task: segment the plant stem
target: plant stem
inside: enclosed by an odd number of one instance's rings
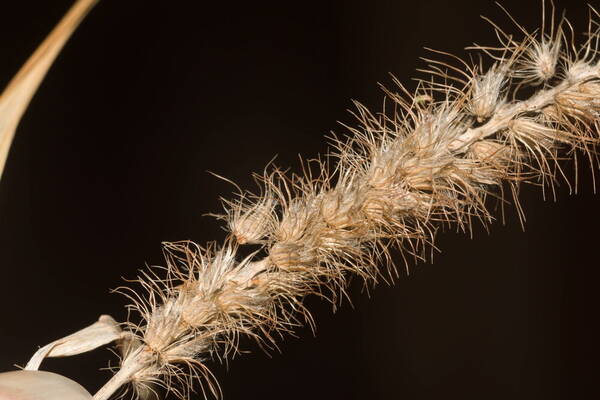
[[[523,113],[538,111],[551,104],[557,95],[562,92],[591,79],[600,78],[600,68],[596,67],[582,71],[578,76],[566,79],[556,86],[552,88],[540,91],[527,100],[505,105],[499,108],[493,116],[484,124],[478,127],[469,129],[451,144],[450,150],[457,153],[465,153],[470,145],[477,141],[493,135],[493,134],[508,127],[508,123],[518,115]]]
[[[147,367],[151,361],[151,350],[146,346],[142,346],[136,350],[134,354],[127,356],[118,372],[104,385],[99,389],[97,393],[93,396],[94,400],[107,400],[122,386],[126,384],[132,380],[135,374]]]

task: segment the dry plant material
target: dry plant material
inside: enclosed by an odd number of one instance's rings
[[[79,354],[93,350],[99,347],[115,341],[123,339],[126,335],[122,331],[115,320],[111,317],[107,315],[102,315],[95,323],[68,336],[57,340],[39,349],[29,361],[24,369],[33,371],[37,370],[45,357],[65,357]]]
[[[15,132],[20,121],[28,106],[31,99],[54,61],[69,38],[80,23],[99,0],[78,0],[44,41],[31,56],[11,81],[0,96],[0,176],[1,178]]]
[[[94,397],[98,400],[107,399],[129,382],[140,397],[147,397],[159,384],[186,399],[196,379],[200,378],[202,392],[219,397],[221,392],[205,362],[214,359],[226,359],[237,352],[241,335],[253,337],[266,349],[277,347],[276,337],[304,324],[314,323],[302,300],[313,293],[337,305],[346,292],[349,276],[359,276],[367,286],[396,276],[389,251],[396,247],[407,262],[426,258],[434,243],[435,231],[445,224],[468,232],[476,219],[486,225],[494,220],[488,209],[491,203],[508,202],[504,195],[509,192],[521,216],[518,198],[521,183],[533,183],[551,191],[556,180],[565,178],[559,161],[582,153],[595,167],[600,111],[599,14],[590,7],[590,22],[582,44],[578,47],[569,21],[555,18],[553,6],[549,17],[536,32],[528,32],[515,22],[519,35],[509,35],[492,23],[500,42],[494,47],[475,46],[471,48],[489,61],[471,64],[444,53],[436,52],[447,61],[428,59],[427,76],[412,94],[396,80],[397,87],[386,89],[385,110],[376,114],[356,102],[356,124],[347,127],[350,135],[333,141],[334,154],[323,161],[306,162],[303,174],[290,176],[273,167],[257,178],[261,188],[257,195],[241,191],[236,200],[226,201],[224,219],[230,232],[224,243],[201,246],[189,241],[164,243],[165,268],[146,271],[135,289],[122,289],[132,301],[132,309],[141,315],[141,322],[126,322],[126,336],[121,336],[122,359],[119,370]],[[243,259],[237,252],[248,243],[260,249]]]
[[[63,376],[53,373],[45,371],[12,371],[0,373],[0,399],[5,400],[91,400],[92,396],[79,384]]]
[[[458,68],[445,61],[428,60],[430,79],[421,81],[414,95],[397,82],[398,88],[385,90],[387,110],[376,114],[356,103],[356,126],[348,126],[351,136],[334,141],[334,159],[306,164],[304,175],[287,176],[276,168],[258,177],[262,189],[259,195],[241,192],[236,201],[225,201],[225,220],[231,233],[223,245],[211,244],[203,247],[188,241],[164,244],[166,277],[148,273],[138,281],[147,292],[144,296],[137,288],[128,293],[144,322],[128,324],[135,337],[125,349],[119,372],[94,396],[98,400],[106,399],[119,387],[129,381],[142,396],[158,382],[186,399],[192,377],[203,377],[202,390],[219,397],[220,391],[204,361],[214,358],[226,358],[237,350],[239,335],[250,335],[266,348],[276,347],[275,336],[304,323],[314,324],[302,301],[306,295],[316,294],[336,304],[344,295],[349,275],[358,275],[369,285],[394,274],[389,248],[399,248],[403,256],[424,259],[438,226],[446,223],[468,231],[476,218],[486,224],[492,222],[487,197],[502,197],[503,189],[509,189],[518,208],[519,185],[525,182],[550,187],[563,176],[559,160],[581,151],[594,165],[600,115],[600,69],[597,52],[599,36],[597,13],[590,7],[590,23],[584,44],[575,48],[569,23],[564,18],[557,21],[552,11],[550,26],[532,33],[517,25],[524,37],[518,40],[494,25],[501,43],[496,47],[474,47],[493,61],[485,73],[482,66],[463,63]],[[235,255],[244,244],[260,244],[261,250],[242,260]],[[521,94],[525,86],[534,88],[530,97]]]

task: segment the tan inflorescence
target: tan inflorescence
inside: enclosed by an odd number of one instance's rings
[[[350,135],[333,142],[333,157],[305,164],[303,174],[290,176],[274,168],[259,177],[261,195],[241,194],[237,200],[225,202],[225,220],[230,233],[224,244],[202,247],[190,242],[165,243],[166,273],[150,272],[139,280],[148,293],[129,292],[143,321],[131,325],[131,339],[124,346],[121,370],[95,398],[107,398],[115,387],[132,381],[141,395],[159,382],[185,397],[190,377],[202,376],[203,388],[218,396],[220,392],[204,360],[228,358],[237,351],[240,335],[253,337],[267,349],[276,347],[276,336],[313,321],[302,299],[314,293],[336,304],[344,297],[349,277],[357,275],[369,284],[393,278],[396,272],[390,262],[389,248],[398,248],[405,259],[423,259],[432,245],[437,227],[449,224],[467,232],[476,218],[486,224],[492,221],[489,197],[505,202],[505,191],[517,200],[520,183],[528,182],[552,189],[555,181],[563,176],[560,161],[579,151],[596,163],[594,147],[598,142],[598,125],[600,121],[600,68],[597,50],[599,33],[594,10],[583,46],[574,47],[564,19],[533,34],[522,30],[525,36],[520,41],[496,28],[501,45],[477,49],[491,58],[490,69],[465,64],[458,76],[446,73],[458,69],[443,61],[431,61],[428,70],[433,76],[421,82],[415,93],[409,93],[400,85],[386,90],[385,111],[375,114],[358,103],[355,114],[358,123],[348,128]],[[240,260],[238,249],[251,243],[257,251]],[[171,384],[177,379],[185,381],[179,386]]]

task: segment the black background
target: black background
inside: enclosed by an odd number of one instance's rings
[[[232,187],[207,173],[208,169],[251,189],[250,172],[259,171],[277,154],[277,164],[297,168],[297,154],[310,157],[327,151],[325,136],[330,130],[345,132],[335,121],[353,121],[346,110],[354,98],[377,110],[383,98],[376,82],[390,83],[390,71],[410,87],[426,45],[465,56],[464,47],[474,42],[495,43],[493,31],[478,15],[488,15],[512,33],[517,30],[493,2],[460,0],[288,2],[231,2],[102,0],[75,34],[51,70],[19,127],[0,186],[0,291],[2,310],[0,329],[0,371],[24,364],[37,347],[86,326],[105,312],[123,321],[125,298],[108,292],[146,264],[161,264],[160,241],[190,239],[203,243],[225,237],[218,222],[201,214],[220,211],[218,196],[230,197]],[[415,266],[392,287],[378,286],[369,297],[357,285],[351,289],[354,309],[347,303],[333,316],[327,304],[309,299],[319,327],[315,338],[307,328],[281,342],[282,354],[265,355],[249,344],[250,352],[225,365],[211,364],[228,399],[459,399],[553,399],[597,396],[598,317],[598,197],[593,194],[590,174],[583,171],[579,195],[571,196],[565,184],[558,189],[558,202],[543,201],[540,190],[527,187],[522,196],[528,220],[523,233],[512,210],[505,226],[498,222],[488,234],[478,227],[473,238],[452,232],[439,234],[435,263]],[[5,84],[71,4],[70,0],[22,0],[0,4],[0,83]],[[73,377],[93,393],[111,376],[100,369],[116,358],[106,349],[70,358],[44,361],[43,368]],[[539,1],[502,1],[529,30],[537,27],[540,19]],[[579,32],[587,27],[585,2],[561,2]]]

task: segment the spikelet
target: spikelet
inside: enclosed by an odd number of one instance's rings
[[[263,242],[273,230],[274,220],[274,211],[275,201],[269,194],[255,199],[255,201],[246,201],[243,196],[235,204],[226,200],[228,212],[227,219],[228,228],[237,243],[241,245],[248,244],[258,244]]]
[[[98,400],[106,399],[119,387],[131,381],[141,397],[156,381],[185,398],[190,387],[189,377],[204,377],[203,389],[219,397],[220,391],[204,362],[235,356],[241,335],[255,338],[266,350],[276,348],[276,336],[291,331],[300,324],[314,324],[302,301],[307,295],[316,294],[336,304],[344,297],[350,276],[359,276],[368,284],[395,277],[396,271],[390,264],[390,248],[397,247],[408,264],[411,258],[425,259],[439,227],[446,225],[468,232],[476,219],[487,225],[495,219],[488,210],[492,198],[504,203],[504,188],[509,187],[520,215],[517,192],[524,182],[552,188],[555,182],[564,177],[560,161],[581,151],[594,164],[600,118],[600,60],[598,54],[598,23],[592,19],[585,44],[579,48],[565,45],[564,18],[556,24],[553,8],[550,28],[531,34],[517,24],[524,36],[520,41],[495,27],[501,42],[499,47],[473,47],[493,59],[489,70],[463,62],[460,68],[443,61],[428,60],[430,76],[411,94],[401,85],[385,91],[387,109],[377,114],[356,103],[356,124],[348,127],[349,137],[332,141],[333,159],[304,166],[305,174],[289,176],[276,168],[260,177],[261,195],[242,194],[236,201],[225,201],[226,219],[230,235],[224,244],[201,247],[190,242],[165,243],[166,278],[148,272],[140,281],[148,295],[142,296],[135,291],[128,293],[143,322],[129,324],[133,339],[124,352],[121,369],[94,397]],[[244,243],[259,246],[255,252],[241,260],[236,253]],[[522,100],[520,90],[525,84],[534,86],[533,94]],[[189,368],[192,374],[184,374],[182,367]],[[173,386],[181,378],[182,386]],[[454,77],[448,71],[459,71]]]
[[[503,89],[507,81],[507,66],[503,65],[494,64],[486,73],[480,76],[474,75],[471,82],[471,98],[469,104],[469,109],[476,118],[477,122],[481,123],[491,117],[499,106],[504,102],[503,93]]]

